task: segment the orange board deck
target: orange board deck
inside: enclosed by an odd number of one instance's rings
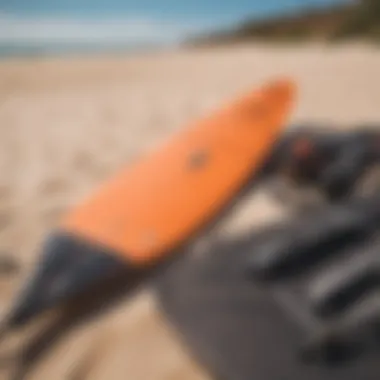
[[[125,259],[137,264],[149,263],[174,248],[185,240],[200,227],[211,220],[225,206],[253,175],[260,165],[285,124],[294,99],[295,87],[291,81],[282,80],[276,81],[248,94],[237,101],[175,135],[166,144],[124,170],[104,185],[95,194],[72,210],[64,219],[62,226],[63,230],[111,249],[123,255]]]

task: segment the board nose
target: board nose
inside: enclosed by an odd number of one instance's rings
[[[24,325],[45,311],[80,295],[90,291],[93,287],[101,285],[102,281],[108,280],[126,270],[128,266],[127,262],[123,261],[113,254],[95,244],[81,240],[74,236],[59,232],[51,235],[47,240],[43,248],[42,257],[33,274],[20,294],[7,319],[8,328],[16,328]]]

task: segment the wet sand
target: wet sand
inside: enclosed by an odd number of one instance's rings
[[[3,312],[35,261],[42,238],[54,225],[64,211],[84,197],[106,178],[194,120],[236,95],[277,76],[289,76],[295,79],[299,87],[299,98],[291,123],[314,122],[330,122],[344,127],[380,121],[380,50],[359,44],[336,47],[318,45],[294,47],[284,46],[242,46],[230,48],[172,51],[131,56],[48,59],[11,60],[0,62],[0,252],[15,254],[22,266],[22,274],[13,278],[0,278],[0,299]],[[153,292],[143,288],[133,299],[122,299],[119,304],[82,326],[70,330],[34,363],[25,379],[75,379],[84,379],[183,380],[209,379],[207,373],[195,363],[172,329],[158,311]],[[249,207],[242,207],[224,227],[224,232],[239,231],[253,224],[260,225],[278,217],[283,212],[263,194],[256,194],[250,201]],[[0,379],[7,379],[6,370],[0,369]],[[27,337],[21,333],[16,339],[16,345]]]

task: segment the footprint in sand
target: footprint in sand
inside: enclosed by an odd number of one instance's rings
[[[57,177],[53,177],[47,179],[41,183],[40,190],[42,195],[45,196],[51,196],[64,193],[67,189],[67,183],[64,178]]]

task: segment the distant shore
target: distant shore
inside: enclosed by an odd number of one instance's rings
[[[169,45],[161,44],[122,44],[115,45],[109,44],[105,45],[71,44],[66,45],[52,44],[29,45],[15,44],[0,44],[0,59],[15,58],[52,57],[67,57],[86,56],[109,55],[120,55],[141,53],[167,49]]]

